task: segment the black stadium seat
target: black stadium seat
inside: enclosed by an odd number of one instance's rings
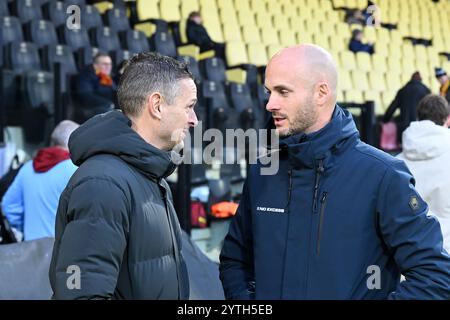
[[[70,86],[69,80],[71,75],[77,74],[78,72],[76,64],[72,50],[68,46],[62,45],[50,45],[43,49],[44,55],[44,61],[45,69],[49,71],[53,72],[55,63],[59,63],[62,81],[60,85],[62,92],[66,92],[69,90]]]
[[[123,35],[124,45],[125,49],[126,48],[131,52],[136,53],[145,52],[150,50],[150,48],[148,40],[144,32],[138,30],[134,30],[128,29],[128,31],[127,29]]]
[[[38,46],[38,48],[43,48],[44,46],[51,45],[59,43],[58,42],[57,34],[52,22],[44,20],[32,20],[26,27],[28,35],[28,40],[32,42]]]
[[[96,7],[92,5],[87,5],[84,10],[83,12],[82,21],[83,27],[87,30],[89,30],[93,28],[103,27],[103,22],[100,13]]]
[[[5,16],[9,16],[10,14],[8,6],[6,1],[0,1],[0,17]]]
[[[230,99],[235,110],[239,115],[240,125],[243,129],[247,129],[253,126],[256,119],[256,111],[253,105],[253,101],[251,95],[250,90],[248,86],[244,84],[230,83],[229,88]]]
[[[77,51],[80,49],[82,49],[91,45],[90,43],[88,34],[86,30],[82,27],[79,29],[71,29],[64,27],[66,26],[61,26],[60,29],[62,33],[64,41],[65,44],[72,48],[73,51]]]
[[[8,45],[7,51],[7,55],[8,67],[13,70],[19,72],[29,71],[36,70],[40,70],[41,66],[40,59],[37,46],[35,44],[27,42],[13,42]]]
[[[52,22],[56,29],[62,25],[65,25],[68,17],[67,12],[66,14],[67,5],[60,1],[53,0],[43,5],[44,11],[44,15],[46,19],[52,21]]]
[[[125,10],[114,8],[115,9],[110,9],[105,12],[104,14],[105,20],[107,24],[111,29],[117,31],[115,32],[125,31],[131,28],[130,27],[130,26],[127,15]]]
[[[177,56],[177,52],[175,44],[173,37],[169,32],[161,31],[157,31],[152,37],[153,46],[155,50],[156,51],[163,55],[172,56],[170,57],[175,57]]]
[[[108,27],[103,27],[101,28],[97,28],[92,30],[92,34],[93,38],[95,44],[100,50],[108,52],[115,51],[121,49],[119,38],[116,32]]]
[[[211,57],[213,58],[208,58],[201,61],[200,66],[201,64],[201,70],[202,70],[205,77],[205,79],[217,82],[226,82],[226,74],[225,72],[226,70],[224,61],[222,59],[215,57]]]
[[[23,24],[27,23],[33,20],[38,20],[43,19],[43,17],[42,12],[40,4],[40,0],[17,0],[14,2],[15,6],[15,13],[21,22]]]
[[[193,75],[196,83],[200,83],[202,81],[202,77],[200,72],[198,63],[196,59],[194,57],[190,56],[181,56],[177,58],[178,60],[187,64],[188,68]]]
[[[23,79],[23,85],[26,101],[26,108],[24,111],[23,123],[25,140],[30,143],[41,143],[49,139],[50,129],[52,122],[51,116],[54,115],[54,93],[53,76],[50,72],[36,71],[26,73]]]
[[[9,17],[4,17],[0,18],[1,20],[1,28],[0,33],[2,37],[1,40],[1,45],[4,46],[12,42],[21,41],[25,40],[24,39],[23,33],[19,19],[16,17],[11,16]]]

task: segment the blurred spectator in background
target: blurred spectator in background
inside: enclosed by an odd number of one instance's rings
[[[186,34],[189,42],[196,45],[200,47],[200,51],[202,52],[210,50],[214,50],[217,57],[221,58],[225,61],[224,44],[214,42],[210,37],[206,29],[203,25],[202,17],[199,12],[194,11],[190,13],[188,19],[186,27]]]
[[[93,64],[88,66],[77,76],[75,85],[76,119],[77,121],[82,122],[97,114],[106,112],[114,108],[115,95],[117,90],[116,85],[111,75],[112,67],[112,59],[107,53],[98,53],[94,58]]]
[[[403,152],[397,157],[405,161],[416,180],[416,187],[420,194],[428,204],[431,212],[437,216],[440,222],[444,240],[444,248],[450,253],[450,199],[449,195],[450,187],[450,168],[448,164],[450,163],[450,130],[448,130],[450,122],[449,116],[450,114],[449,105],[445,99],[437,95],[428,95],[420,101],[418,108],[418,121],[414,122],[407,128],[403,134]]]
[[[435,68],[435,75],[441,86],[440,87],[440,95],[446,98],[447,102],[450,103],[450,79],[446,72],[441,68]]]
[[[421,76],[419,72],[414,72],[409,82],[397,92],[395,98],[386,111],[382,121],[386,123],[390,121],[393,115],[397,109],[400,109],[400,116],[395,119],[397,126],[397,131],[398,141],[402,142],[402,132],[408,127],[412,121],[416,121],[417,117],[417,107],[422,98],[431,92],[422,82]]]
[[[363,36],[363,32],[358,29],[356,29],[352,31],[352,37],[349,44],[349,50],[350,50],[355,53],[360,52],[366,52],[370,54],[374,54],[374,45],[371,43],[364,44],[362,41]]]
[[[33,160],[25,163],[18,173],[13,182],[2,199],[2,208],[5,215],[13,228],[23,232],[24,240],[31,240],[46,237],[54,237],[55,225],[55,219],[60,195],[77,167],[72,162],[69,156],[68,145],[69,135],[79,126],[74,121],[66,120],[60,123],[54,130],[51,136],[52,146],[38,150],[37,154]]]

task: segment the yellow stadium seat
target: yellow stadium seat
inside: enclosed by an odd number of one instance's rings
[[[393,101],[394,100],[398,90],[388,90],[384,92],[381,95],[382,102],[386,110],[389,106]],[[401,86],[397,89],[399,89],[403,86]]]
[[[271,13],[272,14],[282,14],[282,8],[279,2],[275,1],[270,1],[268,2],[267,3],[267,11]]]
[[[248,58],[250,63],[255,65],[259,67],[267,65],[268,59],[265,46],[261,43],[249,43],[247,46]]]
[[[181,3],[181,14],[183,19],[186,19],[191,12],[200,10],[200,6],[199,5],[198,0],[183,0]]]
[[[247,71],[243,69],[239,68],[232,68],[234,69],[230,69],[226,70],[226,77],[229,82],[233,82],[243,84],[247,83],[246,82]]]
[[[372,70],[371,58],[370,54],[369,54],[365,52],[360,52],[356,53],[356,59],[357,69],[362,71],[366,71],[368,72]]]
[[[373,70],[380,72],[387,72],[388,70],[386,57],[377,53],[373,55],[372,54],[371,60],[372,58],[372,66]]]
[[[349,38],[351,37],[351,31],[349,26],[347,23],[341,22],[336,25],[336,35],[340,37]]]
[[[340,69],[338,77],[338,87],[339,89],[345,91],[354,89],[353,84],[350,76],[350,72],[349,71],[344,69]]]
[[[415,59],[415,55],[414,46],[410,43],[404,43],[402,47],[402,58],[407,59],[413,60]]]
[[[192,44],[188,44],[190,45],[181,46],[177,48],[177,52],[179,56],[191,56],[195,58],[197,60],[199,60],[200,52],[200,48],[197,46]]]
[[[238,20],[239,24],[241,27],[247,25],[255,26],[256,24],[255,16],[253,12],[247,13],[248,12],[243,12],[238,10],[237,12]]]
[[[403,56],[401,48],[402,48],[401,45],[396,45],[392,43],[390,43],[388,49],[389,49],[389,53],[388,57],[390,58],[394,58],[399,60],[402,59]],[[376,51],[376,46],[375,49]]]
[[[244,42],[248,43],[257,42],[261,42],[261,36],[259,30],[260,29],[256,26],[244,25],[242,28],[242,36]]]
[[[154,34],[156,30],[156,26],[152,23],[148,22],[143,22],[145,23],[141,23],[135,24],[134,29],[137,30],[141,31],[145,33],[146,37],[150,37]]]
[[[329,49],[330,51],[330,44],[328,36],[325,35],[321,33],[316,33],[318,34],[313,34],[313,43],[323,48],[328,51]]]
[[[274,44],[278,44],[281,42],[280,41],[278,37],[278,33],[276,29],[269,27],[264,27],[262,28],[261,29],[261,37],[262,43],[265,45]]]
[[[306,31],[314,35],[315,34],[321,34],[321,31],[319,22],[315,21],[313,22],[309,22],[305,23],[305,31]]]
[[[395,46],[401,46],[399,45],[403,44],[403,37],[401,33],[399,31],[395,30],[391,30],[390,34],[390,38],[391,42],[390,43]]]
[[[233,1],[227,0],[216,0],[217,4],[217,7],[220,9],[228,8],[229,9],[234,9],[234,5]]]
[[[274,15],[273,16],[273,24],[276,29],[281,30],[288,29],[290,28],[289,23],[289,21],[285,15],[281,14],[276,14]]]
[[[401,59],[400,59],[397,57],[388,57],[387,60],[387,65],[388,71],[390,74],[394,74],[399,75],[403,72],[402,70]]]
[[[269,59],[269,60],[277,53],[284,48],[284,46],[275,44],[271,45],[268,45],[267,48],[267,56]]]
[[[216,1],[206,0],[199,0],[199,4],[201,9],[205,9],[208,11],[218,11],[218,7]],[[205,15],[203,15],[203,18],[205,18]]]
[[[380,27],[376,28],[375,27],[376,35],[376,44],[381,43],[379,42],[388,43],[390,42],[390,33],[388,29]]]
[[[249,63],[249,61],[246,48],[245,43],[241,41],[228,41],[225,47],[225,52],[227,63],[230,67]]]
[[[166,21],[170,22],[175,21],[179,21],[181,18],[179,3],[175,2],[177,1],[167,0],[160,0],[160,8],[161,18]]]
[[[352,89],[344,92],[345,102],[348,103],[364,103],[364,98],[362,92],[358,90]]]
[[[389,43],[387,42],[376,42],[374,48],[376,54],[384,57],[388,57],[389,55]]]
[[[113,9],[113,7],[114,7],[112,3],[107,1],[104,1],[100,2],[94,3],[94,5],[98,10],[100,14],[104,14],[108,9]]]
[[[307,32],[299,32],[296,34],[297,38],[297,43],[301,44],[308,43],[312,43],[314,42],[311,34]]]
[[[217,20],[215,21],[210,21],[212,22],[206,21],[204,23],[205,28],[208,30],[208,33],[213,41],[223,43],[224,41],[224,37],[221,26]]]
[[[340,67],[341,68],[347,70],[352,70],[356,69],[356,60],[355,55],[353,52],[349,51],[344,51],[339,54],[339,59],[338,64]]]
[[[412,73],[416,71],[417,71],[416,65],[414,60],[406,58],[402,59],[402,76],[405,75],[409,77],[411,77]]]
[[[376,28],[372,27],[365,27],[363,31],[365,42],[367,42],[376,43],[377,41]]]
[[[415,45],[414,48],[416,61],[423,61],[427,62],[428,60],[428,56],[427,51],[425,47],[426,46],[419,45]]]
[[[138,19],[141,21],[151,19],[156,19],[160,18],[160,14],[158,6],[158,0],[137,0],[136,7],[137,7]]]
[[[334,36],[333,36],[329,38],[330,46],[330,50],[334,52],[342,52],[347,50],[347,44],[341,38]]]
[[[363,93],[364,99],[367,103],[367,101],[372,101],[374,102],[375,110],[375,114],[378,115],[383,115],[385,111],[385,108],[383,103],[382,102],[381,96],[379,92],[374,90],[368,90]]]
[[[344,96],[344,92],[342,90],[338,90],[337,93],[337,103],[343,103],[345,100]]]
[[[353,81],[354,87],[357,90],[363,91],[371,89],[370,88],[366,73],[359,70],[354,70],[352,71],[351,72],[351,77]]]
[[[248,0],[234,0],[234,6],[238,12],[243,12],[248,13],[252,12],[252,10],[250,6],[250,4]],[[227,0],[230,1],[232,0]]]
[[[222,27],[223,31],[223,35],[224,39],[226,42],[231,41],[242,41],[243,38],[241,34],[241,31],[238,25],[236,24],[224,24]]]
[[[369,79],[370,89],[375,91],[380,92],[385,91],[387,88],[385,81],[384,74],[380,72],[369,72],[368,75],[369,75]]]
[[[292,16],[289,20],[290,26],[292,30],[297,30],[302,31],[305,29],[304,24],[304,20],[301,18],[297,16],[293,17]]]
[[[238,19],[235,12],[233,8],[230,12],[228,9],[224,9],[224,8],[219,10],[219,15],[221,19],[222,24],[232,24],[237,25],[238,23]]]
[[[298,44],[297,41],[295,34],[292,30],[288,29],[284,30],[279,31],[280,44],[287,47],[292,46],[294,46]]]
[[[250,0],[250,7],[252,8],[253,12],[258,13],[263,12],[261,13],[265,13],[267,12],[267,8],[266,3],[265,1],[257,0]]]
[[[256,12],[255,18],[256,16],[256,22],[257,26],[262,27],[269,27],[274,28],[272,21],[272,17],[269,13],[265,12]]]

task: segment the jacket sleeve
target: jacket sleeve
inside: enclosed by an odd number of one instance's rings
[[[24,166],[19,171],[12,184],[10,185],[2,199],[2,210],[10,225],[23,233],[24,219],[24,212],[23,187],[23,172]]]
[[[254,293],[255,281],[254,277],[252,227],[250,207],[250,203],[247,186],[248,179],[244,186],[243,193],[237,212],[231,223],[228,235],[226,236],[220,257],[220,275],[226,299],[254,299]]]
[[[414,188],[415,181],[402,161],[397,160],[392,169],[387,170],[380,187],[378,201],[378,219],[379,227],[385,243],[394,256],[395,262],[406,279],[397,286],[396,290],[389,295],[388,299],[450,299],[450,257],[443,247],[443,238],[439,223],[436,218],[427,215],[428,207]]]
[[[396,95],[394,100],[391,103],[385,113],[382,120],[384,121],[382,122],[386,122],[390,121],[393,115],[400,105],[400,90]]]
[[[75,187],[69,195],[67,212],[57,212],[64,215],[67,220],[64,230],[57,230],[56,239],[59,243],[58,252],[53,252],[54,266],[50,271],[50,277],[55,299],[107,299],[111,298],[115,290],[120,268],[127,243],[129,224],[127,202],[124,192],[114,182],[97,178],[85,181]],[[76,276],[73,265],[79,270],[80,280],[77,287]]]

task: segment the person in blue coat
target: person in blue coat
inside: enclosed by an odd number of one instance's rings
[[[265,161],[252,166],[245,182],[241,202],[225,239],[220,258],[220,275],[226,299],[450,299],[450,256],[443,248],[443,239],[439,222],[428,214],[428,207],[414,187],[415,180],[403,162],[361,141],[351,114],[336,104],[338,70],[330,54],[318,46],[307,44],[284,49],[274,56],[267,66],[265,84],[270,96],[266,109],[272,114],[272,124],[280,137],[279,150],[270,150],[279,154],[278,171],[274,175],[262,174]],[[407,279],[400,283],[401,274]]]
[[[70,134],[80,125],[70,120],[64,120],[58,124],[51,134],[52,146],[40,149],[34,158],[23,165],[2,199],[2,209],[11,226],[22,233],[26,241],[55,236],[55,219],[60,196],[77,167],[71,162],[68,147],[68,142]]]
[[[352,31],[352,37],[349,43],[349,50],[350,50],[355,53],[360,52],[365,52],[371,54],[375,53],[374,52],[374,45],[371,43],[364,43],[362,42],[363,34],[361,30],[357,29],[356,29]]]

